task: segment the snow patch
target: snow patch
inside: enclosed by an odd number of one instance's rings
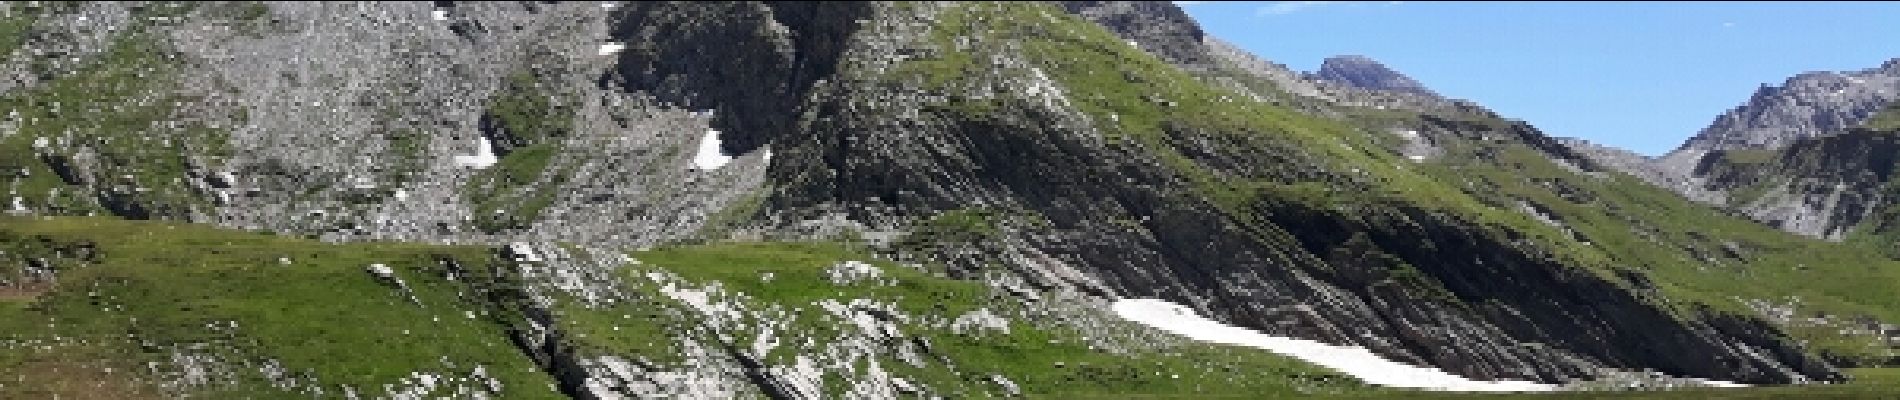
[[[1448,373],[1435,368],[1413,366],[1385,359],[1362,347],[1332,345],[1314,341],[1269,335],[1245,328],[1225,324],[1199,316],[1190,308],[1157,299],[1123,299],[1111,304],[1115,313],[1125,319],[1196,340],[1257,348],[1298,359],[1347,374],[1373,385],[1434,390],[1487,392],[1498,391],[1531,392],[1555,390],[1556,385],[1524,381],[1478,381]]]
[[[508,245],[508,249],[514,256],[517,261],[526,262],[543,262],[544,260],[533,248],[530,244],[523,242],[513,242]]]
[[[448,12],[445,10],[435,10],[431,12],[432,19],[436,21],[446,21],[448,18]]]
[[[492,145],[486,137],[478,137],[479,144],[475,155],[469,156],[458,155],[454,157],[454,161],[457,165],[479,169],[490,167],[499,161],[493,152]]]
[[[615,54],[625,49],[626,45],[619,43],[605,43],[600,46],[598,50],[598,55],[605,56]]]
[[[702,137],[697,152],[692,161],[696,169],[705,170],[712,170],[720,168],[730,162],[734,157],[723,154],[720,149],[722,143],[719,130],[709,130]]]

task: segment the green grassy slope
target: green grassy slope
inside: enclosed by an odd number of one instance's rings
[[[185,373],[168,364],[182,356],[208,356],[205,378],[203,390],[216,397],[274,397],[288,395],[273,386],[264,366],[276,365],[296,382],[293,391],[322,390],[335,396],[347,387],[364,394],[376,394],[416,372],[437,374],[446,379],[466,378],[479,369],[502,385],[501,394],[511,398],[555,397],[550,380],[508,342],[498,311],[479,296],[480,283],[499,282],[484,276],[491,258],[484,249],[386,243],[334,245],[299,239],[221,230],[203,226],[88,218],[7,218],[0,219],[0,263],[11,270],[32,260],[45,260],[57,270],[55,281],[0,300],[0,360],[5,393],[90,397],[83,384],[50,368],[81,369],[126,394],[160,398],[176,392],[160,391]],[[365,271],[370,264],[387,264],[407,285],[415,300]],[[455,280],[448,279],[450,262],[467,269]],[[144,366],[152,361],[164,366],[155,370]]]
[[[930,343],[921,362],[905,362],[893,346],[854,363],[876,359],[887,371],[942,394],[957,397],[1003,393],[989,377],[998,374],[1021,386],[1023,393],[1041,396],[1286,396],[1304,393],[1337,393],[1362,390],[1354,381],[1291,359],[1256,350],[1191,343],[1158,344],[1123,341],[1118,352],[1096,347],[1082,337],[1113,338],[1135,328],[1123,322],[1103,331],[1084,331],[1053,321],[1022,317],[1039,311],[978,283],[932,276],[922,269],[879,260],[862,249],[838,243],[729,243],[667,247],[631,254],[642,263],[624,269],[624,283],[647,299],[610,308],[565,307],[562,314],[572,330],[583,333],[586,352],[652,360],[663,366],[678,362],[676,342],[651,342],[650,336],[693,337],[697,341],[744,348],[758,338],[757,326],[779,326],[772,333],[780,343],[799,343],[810,338],[814,345],[776,347],[763,358],[771,365],[786,365],[801,357],[837,350],[827,346],[860,336],[853,324],[825,311],[821,302],[888,304],[899,319],[898,336]],[[732,302],[749,316],[722,324],[660,293],[663,287],[690,288],[719,287],[718,299]],[[825,269],[849,260],[863,260],[883,271],[883,281],[841,284],[828,280]],[[1008,333],[960,331],[949,327],[955,319],[981,308],[1010,319]],[[826,385],[843,385],[854,377],[828,370]],[[627,315],[665,321],[641,327],[626,323]],[[672,276],[663,283],[654,281],[647,275],[657,273]]]
[[[1563,168],[1511,131],[1506,121],[1453,116],[1463,131],[1446,140],[1447,155],[1417,164],[1404,159],[1395,151],[1402,143],[1390,130],[1430,124],[1419,116],[1372,110],[1349,110],[1342,120],[1309,116],[1220,89],[1128,45],[1100,27],[1038,4],[982,4],[957,5],[939,15],[932,40],[947,48],[970,48],[970,52],[951,51],[902,63],[891,76],[942,85],[983,68],[971,54],[1015,47],[1062,86],[1066,95],[1110,141],[1136,147],[1179,174],[1236,221],[1255,220],[1248,206],[1265,202],[1293,202],[1346,214],[1377,215],[1395,207],[1418,207],[1464,220],[1504,242],[1525,243],[1550,251],[1548,256],[1642,292],[1691,319],[1701,310],[1755,316],[1747,302],[1761,300],[1783,303],[1797,297],[1802,316],[1825,315],[1837,322],[1863,317],[1900,322],[1900,294],[1888,289],[1900,284],[1900,264],[1884,256],[1878,246],[1828,243],[1787,234],[1685,199],[1618,173],[1596,176]],[[1893,350],[1864,335],[1843,335],[1837,326],[1785,326],[1795,336],[1854,366],[1890,363]],[[952,112],[981,113],[998,101],[953,96]],[[1520,201],[1540,207],[1561,221],[1562,227],[1553,227],[1518,209]],[[1249,162],[1222,165],[1220,155]],[[1184,145],[1184,136],[1212,145]]]
[[[0,392],[9,396],[98,398],[169,398],[186,392],[217,399],[310,395],[313,387],[335,396],[347,388],[375,397],[417,372],[466,379],[477,367],[500,384],[504,398],[559,398],[552,381],[506,340],[507,310],[495,306],[481,290],[511,283],[483,272],[491,257],[486,249],[386,243],[334,244],[191,225],[92,218],[8,218],[0,218],[0,261],[11,267],[39,259],[58,273],[56,283],[36,286],[10,267],[0,301]],[[1146,341],[1124,324],[1086,331],[1050,320],[1014,317],[1030,310],[974,282],[950,280],[874,258],[854,247],[830,243],[725,243],[656,249],[632,254],[642,262],[619,271],[639,300],[605,308],[565,307],[557,316],[583,353],[646,358],[662,366],[679,365],[678,337],[689,336],[711,343],[748,344],[755,338],[742,329],[721,330],[664,295],[648,273],[670,274],[674,288],[720,287],[747,310],[777,310],[789,317],[777,335],[783,343],[848,341],[851,325],[828,317],[818,302],[863,299],[888,304],[911,318],[898,329],[932,344],[921,366],[910,365],[892,353],[873,354],[887,370],[945,394],[965,396],[1002,393],[988,377],[1001,374],[1039,398],[1284,398],[1318,394],[1345,398],[1426,396],[1419,392],[1365,388],[1344,377],[1262,351],[1171,340]],[[1774,395],[1876,396],[1893,383],[1871,378],[1865,382],[1823,387],[1706,392],[1735,398]],[[1009,332],[960,333],[946,327],[949,319],[980,307],[1010,317]],[[868,260],[887,274],[885,283],[836,284],[821,271],[844,260]],[[389,265],[415,294],[415,301],[364,271],[372,262]],[[168,386],[186,380],[175,364],[185,356],[209,357],[196,386]],[[789,363],[801,346],[783,346],[766,357],[767,363]],[[829,393],[842,393],[848,377],[828,374]],[[1119,352],[1092,345],[1085,335],[1123,344]],[[1654,398],[1653,394],[1560,396],[1570,398]],[[1892,378],[1887,370],[1864,370],[1857,375]],[[289,372],[278,376],[265,373],[271,366]],[[429,395],[452,395],[446,387]]]
[[[184,393],[223,397],[276,397],[319,390],[335,395],[347,387],[363,395],[378,395],[419,371],[451,379],[468,377],[478,368],[499,382],[505,398],[557,397],[552,380],[509,342],[506,328],[513,315],[489,296],[497,287],[519,284],[487,273],[493,261],[486,249],[391,243],[331,244],[193,225],[91,218],[6,218],[0,218],[0,265],[7,266],[0,294],[0,392],[33,396],[164,398]],[[769,364],[791,363],[807,339],[825,343],[851,338],[851,324],[826,315],[819,302],[865,300],[891,304],[909,320],[900,328],[904,335],[930,342],[929,356],[921,365],[906,363],[890,353],[873,354],[892,372],[945,394],[1001,393],[989,376],[1004,375],[1031,395],[1283,395],[1361,391],[1352,380],[1258,350],[1189,343],[1133,343],[1117,353],[1090,345],[1079,336],[1111,334],[1016,317],[1029,310],[975,282],[952,280],[876,259],[848,246],[826,243],[730,243],[657,249],[633,254],[643,263],[618,271],[639,297],[607,307],[590,308],[571,302],[560,305],[557,319],[581,353],[646,359],[664,368],[681,365],[680,337],[742,346],[753,342],[748,330],[720,326],[663,295],[648,273],[669,274],[672,287],[718,286],[747,310],[780,310],[794,317],[776,334],[785,344],[765,358]],[[886,283],[835,284],[822,275],[825,268],[846,260],[867,260],[887,273]],[[1009,332],[959,333],[947,323],[979,307],[1010,317]],[[182,356],[207,356],[204,378],[194,386],[173,386],[185,379],[175,365]],[[365,272],[369,264],[387,264],[401,277],[415,298]],[[51,265],[57,277],[50,283],[26,277],[23,265]],[[263,373],[274,364],[290,378]],[[746,319],[740,326],[757,326],[771,321]],[[841,386],[850,380],[834,374],[828,381]],[[447,387],[430,395],[453,394]]]
[[[181,15],[196,4],[158,3],[135,9],[126,27],[116,33],[102,52],[77,60],[76,65],[57,70],[37,62],[26,66],[46,80],[36,86],[0,94],[0,109],[13,133],[0,138],[0,186],[20,197],[24,206],[53,213],[72,215],[107,213],[145,218],[182,218],[209,205],[204,195],[197,193],[182,180],[192,167],[214,162],[227,152],[222,132],[194,119],[178,117],[174,104],[182,99],[172,93],[177,64],[168,60],[168,49],[152,27],[169,23],[165,18]],[[0,54],[9,54],[20,44],[14,42],[40,15],[56,11],[48,7],[22,7],[0,22],[0,34],[9,34],[9,42],[0,43]]]
[[[1886,109],[1872,116],[1863,126],[1869,129],[1878,130],[1900,130],[1900,102],[1889,105]]]

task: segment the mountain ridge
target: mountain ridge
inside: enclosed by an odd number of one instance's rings
[[[505,340],[515,353],[453,358],[455,377],[473,374],[466,362],[533,366],[562,396],[588,398],[661,393],[805,398],[1010,395],[1354,392],[1367,389],[1349,377],[1304,378],[1311,366],[1254,352],[1181,343],[1101,314],[1106,299],[1153,298],[1181,304],[1216,321],[1276,335],[1365,348],[1384,357],[1480,380],[1516,379],[1566,385],[1680,385],[1676,380],[1628,377],[1622,370],[1767,384],[1844,380],[1840,366],[1879,365],[1893,345],[1847,329],[1900,318],[1900,299],[1876,289],[1894,281],[1872,249],[1803,240],[1681,200],[1613,173],[1522,122],[1505,120],[1469,102],[1312,81],[1205,36],[1168,3],[703,3],[575,4],[457,3],[216,5],[129,9],[107,2],[33,15],[51,22],[125,14],[163,40],[108,47],[101,69],[49,69],[54,80],[5,92],[4,104],[25,114],[0,142],[18,212],[47,222],[14,225],[11,277],[55,272],[78,283],[29,298],[18,321],[53,317],[123,335],[127,320],[78,306],[95,297],[157,299],[132,315],[178,322],[139,339],[166,340],[151,362],[182,370],[226,371],[238,378],[205,383],[167,375],[150,378],[170,394],[376,391],[392,397],[446,374],[433,360],[389,360],[380,373],[352,373],[344,351],[195,353],[198,334],[271,342],[284,338],[224,327],[226,319],[266,332],[308,329],[255,311],[277,306],[267,292],[219,297],[219,313],[167,313],[163,285],[106,286],[142,258],[212,268],[170,279],[214,279],[218,267],[249,281],[317,254],[306,247],[397,240],[393,261],[338,257],[310,270],[421,319],[486,309],[480,330],[448,329],[470,347]],[[121,235],[186,229],[152,221],[123,225],[86,214],[196,222],[277,234],[284,249],[219,247],[268,237],[192,231],[145,248]],[[130,75],[184,83],[121,93],[98,83]],[[338,325],[334,334],[412,340],[361,321]],[[323,379],[274,387],[278,363]],[[709,146],[735,158],[725,165],[695,165],[692,150]],[[419,391],[507,393],[472,380]],[[1820,328],[1772,318],[1785,308],[1828,322]],[[120,108],[182,93],[174,110]],[[0,351],[0,370],[29,370],[25,356]],[[169,248],[235,255],[202,264]],[[87,121],[62,111],[75,106],[109,111]],[[469,154],[492,156],[492,163],[450,163]],[[111,257],[87,259],[86,239]],[[470,245],[453,252],[415,242]],[[1840,283],[1799,277],[1858,275]],[[453,283],[478,271],[496,279]]]

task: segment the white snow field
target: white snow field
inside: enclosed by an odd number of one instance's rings
[[[1352,346],[1337,346],[1315,341],[1268,335],[1254,330],[1225,324],[1202,317],[1190,308],[1157,299],[1121,299],[1112,304],[1113,311],[1122,318],[1195,340],[1257,348],[1298,359],[1341,372],[1373,385],[1432,390],[1485,392],[1535,392],[1556,390],[1556,385],[1524,381],[1477,381],[1432,368],[1409,365],[1385,359],[1364,348]]]
[[[615,54],[625,49],[625,45],[620,43],[605,43],[600,46],[598,50],[597,55],[603,56]]]
[[[1191,308],[1158,299],[1121,299],[1112,304],[1113,311],[1122,318],[1199,341],[1256,348],[1291,357],[1350,375],[1369,384],[1392,387],[1444,391],[1479,392],[1540,392],[1561,390],[1559,385],[1514,380],[1488,381],[1473,380],[1434,368],[1411,365],[1388,360],[1362,347],[1332,345],[1316,341],[1269,335],[1250,329],[1229,325],[1200,316]],[[1680,385],[1731,388],[1751,387],[1746,384],[1697,378],[1669,378]]]

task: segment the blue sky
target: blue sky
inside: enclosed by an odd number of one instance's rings
[[[1651,155],[1670,151],[1722,113],[1744,102],[1761,84],[1777,85],[1799,72],[1870,69],[1900,55],[1900,2],[1524,2],[1178,2],[1207,32],[1295,70],[1313,71],[1326,56],[1355,53],[1373,58],[1448,97],[1473,100],[1505,116],[1527,121],[1551,135],[1578,137]]]

